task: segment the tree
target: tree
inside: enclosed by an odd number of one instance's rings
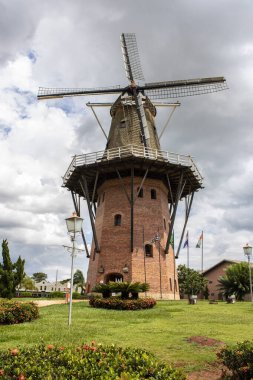
[[[20,287],[21,283],[25,276],[24,266],[25,264],[25,260],[22,260],[20,256],[19,256],[17,261],[14,265],[16,271],[14,275],[15,283],[15,287]]]
[[[243,300],[245,295],[250,292],[249,272],[248,263],[237,263],[239,264],[234,264],[227,268],[226,274],[222,276],[218,279],[219,285],[218,284],[219,289],[223,291],[224,296],[227,297],[232,295],[236,295],[235,296],[237,300]],[[251,273],[253,274],[252,268]]]
[[[179,288],[181,297],[184,297],[185,294],[189,295],[188,296],[197,294],[205,291],[207,283],[207,279],[204,278],[202,274],[194,270],[195,269],[188,268],[184,265],[179,265],[178,268],[178,276]]]
[[[47,278],[47,274],[46,274],[42,272],[35,272],[37,273],[33,273],[32,278],[36,283],[38,282],[45,281]]]
[[[73,283],[77,288],[80,287],[81,287],[81,294],[84,294],[85,290],[85,287],[86,285],[84,276],[81,270],[77,269],[75,273],[74,272]]]
[[[21,288],[24,288],[26,290],[35,290],[38,288],[36,288],[34,280],[30,277],[29,276],[25,276],[22,281],[21,284]]]
[[[0,296],[4,298],[8,298],[10,299],[14,297],[16,287],[20,284],[22,280],[25,275],[24,268],[25,260],[22,260],[20,255],[16,263],[13,264],[10,257],[8,242],[5,238],[2,243],[2,252],[3,264],[0,263]]]

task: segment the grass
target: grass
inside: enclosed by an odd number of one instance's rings
[[[240,341],[253,339],[253,307],[251,303],[245,302],[232,304],[220,303],[216,305],[212,305],[204,301],[200,301],[195,305],[190,305],[185,301],[160,301],[154,309],[138,311],[119,311],[90,308],[87,302],[73,303],[72,328],[67,327],[68,305],[56,305],[40,308],[40,318],[31,323],[0,327],[0,348],[12,348],[18,346],[36,344],[42,340],[48,344],[73,345],[77,346],[82,343],[88,343],[94,340],[99,343],[120,345],[144,348],[152,352],[161,359],[175,364],[184,368],[188,372],[206,367],[206,364],[216,361],[217,347],[211,347],[201,346],[187,342],[187,338],[194,336],[203,336],[216,339],[226,343],[234,343]]]

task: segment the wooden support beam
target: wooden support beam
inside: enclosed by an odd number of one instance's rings
[[[91,202],[93,206],[94,210],[94,214],[96,215],[96,205],[94,200],[95,200],[96,191],[97,189],[97,185],[99,174],[99,173],[97,170],[94,184],[93,190]]]
[[[120,181],[121,187],[125,194],[128,200],[130,205],[131,205],[131,200],[127,192],[122,178],[120,174],[118,169],[117,168],[115,169]]]
[[[168,254],[170,242],[174,226],[175,219],[177,210],[178,203],[179,201],[182,188],[182,185],[184,173],[182,169],[178,184],[176,196],[175,202],[173,210],[173,215],[172,213],[171,221],[168,234],[165,250],[165,254]]]
[[[76,195],[71,189],[71,193],[75,210],[78,216],[80,217],[80,195],[77,203],[77,200]],[[83,228],[81,228],[81,233],[85,249],[87,259],[88,258],[90,257],[90,256],[87,244],[84,233]]]
[[[185,208],[186,206],[185,220],[183,228],[181,235],[180,241],[175,258],[178,258],[182,243],[184,235],[188,220],[190,213],[193,200],[194,196],[194,192],[192,192],[190,196],[190,199],[188,203],[186,199]]]
[[[138,197],[140,192],[143,187],[144,182],[147,176],[149,169],[150,168],[147,168],[141,183],[138,190],[136,197],[135,197],[133,202],[135,203],[135,202]]]
[[[89,213],[90,219],[93,235],[94,242],[95,246],[95,252],[99,253],[100,251],[100,249],[97,237],[95,225],[93,212],[92,211],[92,207],[90,201],[89,195],[87,182],[86,177],[82,175],[80,181],[79,179],[79,184],[81,188],[86,199]]]
[[[132,166],[131,171],[131,191],[130,208],[131,208],[130,215],[130,251],[133,252],[134,246],[134,169]]]

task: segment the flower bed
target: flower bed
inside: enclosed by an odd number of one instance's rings
[[[115,297],[107,298],[103,298],[93,297],[89,300],[89,304],[93,307],[98,308],[112,309],[121,310],[133,310],[148,309],[153,308],[156,304],[156,300],[152,298],[134,299],[130,299],[124,300],[120,298]]]
[[[148,352],[140,349],[123,348],[114,346],[108,346],[96,345],[94,341],[90,346],[86,344],[76,348],[69,348],[39,345],[32,348],[5,350],[0,350],[0,378],[17,380],[34,379],[40,380],[51,379],[68,379],[91,380],[99,379],[102,380],[138,380],[142,379],[177,380],[186,380],[185,375],[168,364],[160,363],[154,356]]]
[[[222,362],[233,374],[235,379],[249,380],[253,378],[253,342],[247,341],[241,342],[243,343],[238,343],[234,346],[229,346],[224,348],[219,352],[217,354],[218,357]]]
[[[0,324],[15,324],[32,321],[32,320],[37,319],[39,315],[38,308],[36,304],[32,302],[28,302],[22,303],[18,301],[11,301],[1,300],[0,303]]]

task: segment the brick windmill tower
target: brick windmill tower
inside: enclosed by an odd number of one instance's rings
[[[101,151],[75,156],[63,178],[63,186],[70,190],[76,212],[80,215],[80,201],[82,197],[87,203],[93,236],[92,246],[89,253],[84,233],[82,233],[89,264],[87,279],[87,291],[90,292],[96,283],[113,281],[146,282],[150,284],[149,294],[157,298],[178,299],[179,295],[175,263],[182,241],[195,192],[202,188],[202,178],[191,157],[162,151],[155,123],[156,109],[158,105],[154,100],[201,94],[222,90],[226,88],[226,83],[223,77],[149,83],[137,86],[137,80],[144,81],[141,68],[136,41],[134,34],[121,34],[121,42],[125,67],[129,85],[125,87],[116,87],[85,89],[57,89],[39,88],[38,99],[74,96],[108,94],[119,94],[117,100],[111,105],[110,112],[112,121],[105,149]],[[185,199],[186,211],[178,250],[175,256],[172,239],[178,204],[181,199]]]

